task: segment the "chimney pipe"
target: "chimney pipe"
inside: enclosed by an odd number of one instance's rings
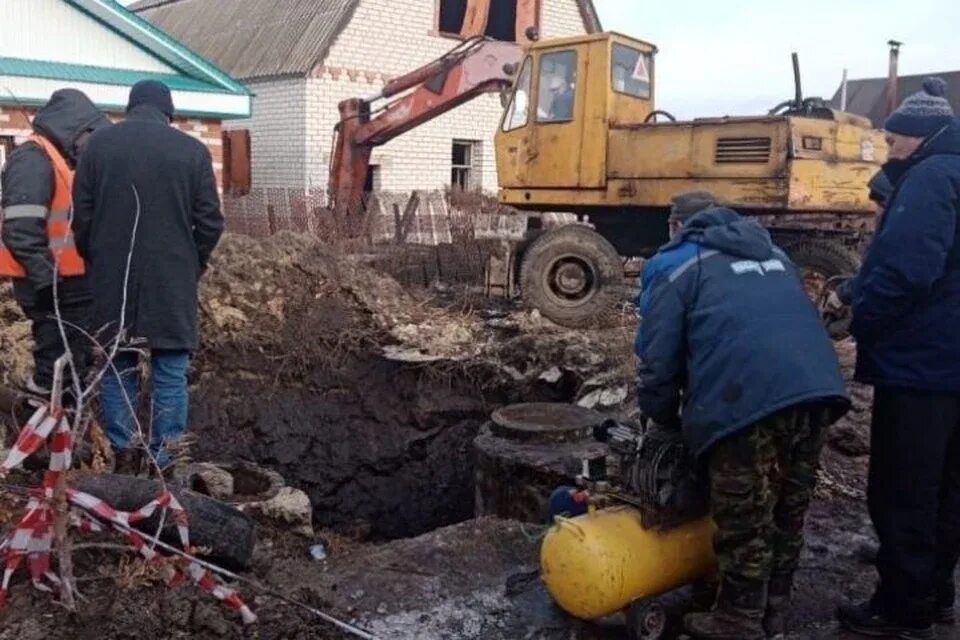
[[[895,40],[891,40],[887,42],[890,47],[889,58],[889,66],[887,86],[887,110],[886,115],[888,116],[894,112],[898,105],[898,64],[900,47],[903,43]]]
[[[842,78],[841,88],[840,111],[846,112],[847,108],[848,86],[848,70],[844,67]]]

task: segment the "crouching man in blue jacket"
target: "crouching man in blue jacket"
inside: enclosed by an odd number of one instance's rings
[[[837,356],[794,265],[759,223],[712,204],[711,194],[696,192],[677,197],[671,221],[672,239],[644,268],[640,309],[642,318],[636,341],[639,404],[643,413],[661,426],[681,428],[689,448],[705,460],[709,469],[713,515],[718,529],[713,539],[722,583],[713,611],[688,614],[684,621],[687,632],[700,639],[758,640],[784,633],[784,618],[801,549],[804,517],[816,483],[816,473],[828,426],[850,409]]]
[[[885,123],[891,159],[882,169],[894,186],[877,233],[860,272],[850,285],[853,310],[851,332],[858,342],[857,380],[875,386],[871,433],[871,454],[867,503],[881,545],[877,558],[879,583],[872,599],[860,605],[840,608],[840,623],[849,630],[869,635],[909,639],[934,638],[933,622],[953,624],[955,591],[954,574],[960,553],[960,223],[960,126],[945,96],[945,82],[936,78],[925,80],[922,91],[909,97]]]

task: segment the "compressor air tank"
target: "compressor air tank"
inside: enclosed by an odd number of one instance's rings
[[[712,547],[713,523],[709,517],[704,517],[664,531],[646,528],[642,525],[640,511],[630,506],[594,510],[575,518],[557,518],[543,540],[541,551],[541,566],[543,579],[549,592],[557,604],[578,619],[593,620],[616,613],[636,601],[652,598],[691,583],[715,570],[715,558]]]

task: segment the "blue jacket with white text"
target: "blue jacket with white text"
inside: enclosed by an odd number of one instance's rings
[[[837,356],[815,308],[805,292],[798,270],[761,225],[726,208],[713,208],[696,214],[686,223],[679,237],[667,244],[645,265],[639,307],[641,322],[634,347],[638,358],[638,400],[643,413],[660,424],[675,425],[681,421],[687,445],[698,455],[708,450],[715,442],[765,418],[796,405],[823,402],[836,403],[838,418],[850,407]]]

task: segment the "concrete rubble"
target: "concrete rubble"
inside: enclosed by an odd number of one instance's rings
[[[283,527],[296,534],[309,538],[314,537],[312,506],[308,496],[303,491],[290,487],[283,487],[275,496],[266,501],[245,503],[243,510],[273,521],[275,525]]]

